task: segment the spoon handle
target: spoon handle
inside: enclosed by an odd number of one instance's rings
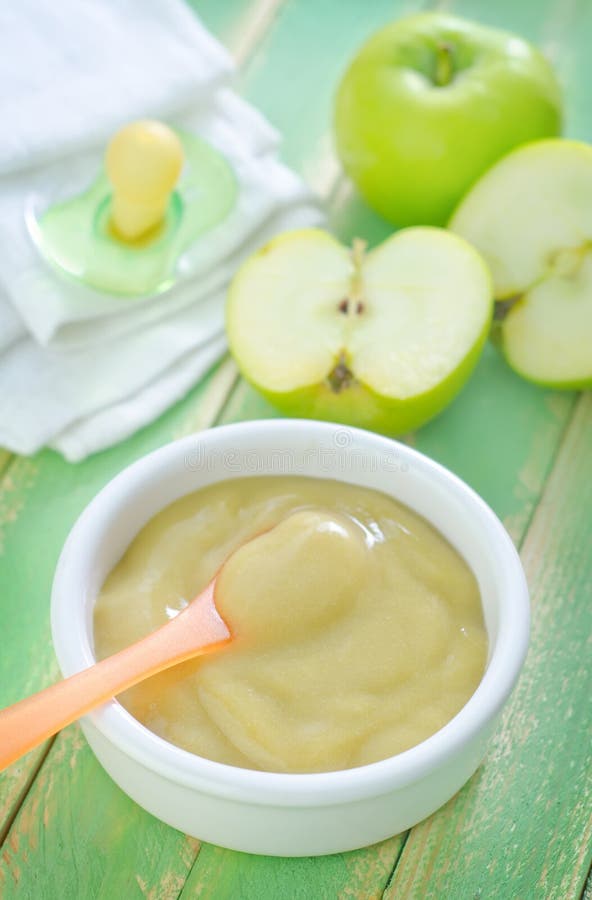
[[[215,579],[188,607],[172,620],[136,643],[72,676],[0,711],[0,771],[64,727],[118,694],[148,677],[190,658],[209,652],[230,640],[230,632],[218,613],[214,603]]]

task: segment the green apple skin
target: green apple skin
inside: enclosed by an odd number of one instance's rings
[[[517,145],[561,133],[561,96],[554,70],[536,48],[514,35],[445,14],[427,13],[400,19],[378,32],[362,47],[343,77],[337,93],[334,119],[337,151],[345,169],[371,207],[397,226],[424,224],[443,225],[464,193],[490,165]]]
[[[255,383],[243,372],[244,378],[277,409],[287,416],[331,421],[380,433],[390,437],[400,436],[415,430],[434,418],[447,407],[469,379],[479,359],[490,329],[488,322],[477,341],[460,365],[443,381],[430,391],[407,400],[389,400],[378,395],[366,386],[358,383],[339,394],[333,392],[324,383],[300,389],[288,394],[279,394],[268,391]]]

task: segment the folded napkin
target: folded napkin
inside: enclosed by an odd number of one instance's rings
[[[225,289],[239,262],[271,236],[284,229],[322,223],[322,215],[303,183],[276,159],[277,134],[261,116],[226,86],[232,67],[227,55],[179,0],[121,0],[115,5],[96,0],[62,0],[59,11],[43,10],[32,0],[17,5],[0,11],[0,42],[10,44],[10,53],[0,53],[0,113],[8,124],[9,140],[0,146],[0,445],[21,453],[31,453],[48,444],[74,461],[124,438],[153,419],[188,390],[224,352],[223,311]],[[143,116],[159,117],[180,128],[199,134],[224,154],[234,170],[238,184],[237,202],[226,219],[191,245],[186,276],[163,294],[125,300],[58,276],[37,253],[27,230],[24,213],[33,198],[44,209],[55,197],[74,196],[96,179],[107,139],[122,122]],[[35,53],[35,67],[22,66],[29,53]]]
[[[0,175],[58,158],[102,141],[108,133],[133,118],[168,116],[206,96],[229,76],[233,66],[226,52],[206,30],[188,7],[177,0],[116,0],[107,4],[98,0],[62,0],[54,4],[30,0],[0,4],[0,108],[2,127],[0,150]]]

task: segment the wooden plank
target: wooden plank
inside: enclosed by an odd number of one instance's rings
[[[514,32],[535,43],[543,49],[546,55],[555,59],[566,45],[565,31],[581,12],[577,4],[585,5],[579,0],[534,0],[534,2],[515,2],[515,0],[498,0],[494,3],[489,3],[482,0],[442,0],[439,6],[442,10],[477,21],[482,24]]]
[[[77,466],[69,465],[52,451],[44,451],[31,459],[15,458],[0,481],[0,622],[2,652],[0,656],[0,706],[7,705],[55,680],[59,675],[51,646],[49,623],[49,594],[56,561],[68,531],[86,503],[114,474],[130,462],[182,433],[212,425],[235,379],[233,364],[226,361],[212,371],[183,401],[123,444],[96,455]],[[0,775],[0,844],[24,798],[28,806],[42,803],[44,781],[35,784],[35,776],[47,750],[47,746],[38,749]],[[38,857],[33,868],[27,864],[31,848],[23,856],[12,858],[9,871],[6,858],[0,864],[7,882],[6,891],[17,890],[13,877],[5,873],[25,871],[31,875],[18,886],[18,896],[35,895],[35,879],[53,865],[58,873],[63,866],[59,851],[64,845],[60,828],[68,828],[68,806],[63,804],[60,824],[46,846],[47,828],[41,817],[33,840]],[[59,781],[76,759],[65,764],[60,742],[50,758],[47,777]],[[203,16],[206,26],[223,37],[224,8],[210,3]],[[90,755],[82,791],[87,803],[95,794],[95,779],[102,771]],[[231,0],[232,12],[244,23],[249,21],[249,12],[262,21],[254,0]],[[153,830],[165,828],[150,816],[140,812],[143,824],[135,839],[145,839],[146,853],[151,849]],[[25,837],[32,821],[25,811],[24,819],[16,824],[9,837],[9,846],[25,846]],[[121,803],[121,793],[107,778],[109,798],[104,788],[96,804]],[[113,852],[118,846],[119,832],[110,829]],[[250,28],[253,41],[261,37],[260,29]],[[217,30],[216,12],[220,11],[221,28]],[[168,871],[164,856],[160,863],[163,872]],[[124,797],[130,811],[137,808]],[[78,744],[71,745],[74,756],[78,751]]]
[[[178,897],[188,871],[198,850],[198,843],[149,816],[117,789],[97,763],[79,728],[76,724],[65,730],[57,739],[52,749],[52,765],[44,765],[18,818],[18,827],[12,829],[2,851],[0,867],[0,897],[22,900],[38,900],[42,897],[69,900],[112,900],[118,898],[151,897],[155,900],[173,900]]]
[[[483,767],[453,801],[411,832],[386,896],[390,900],[401,898],[479,897],[504,900],[509,897],[569,900],[579,897],[592,860],[592,778],[589,638],[592,591],[592,394],[581,398],[523,547],[522,556],[532,593],[533,621],[531,646],[525,669]]]
[[[182,900],[198,897],[202,900],[273,900],[332,900],[337,897],[349,900],[379,900],[387,883],[393,864],[402,848],[402,837],[398,836],[367,849],[320,858],[274,858],[237,853],[207,844],[202,846],[196,863],[181,894]]]
[[[265,34],[270,28],[285,0],[260,0],[254,3],[243,0],[226,0],[222,3],[218,0],[188,0],[189,3],[210,30],[222,39],[230,50],[237,63],[242,66],[250,56],[253,48],[258,45]]]
[[[230,397],[238,379],[238,372],[235,362],[227,355],[221,362],[210,380],[207,393],[198,404],[190,404],[180,410],[180,420],[176,423],[173,435],[175,439],[206,429],[215,422],[219,414]]]
[[[577,897],[586,871],[585,834],[589,822],[577,796],[573,795],[571,741],[586,740],[584,731],[570,730],[572,709],[585,716],[581,727],[585,730],[588,707],[577,682],[577,661],[568,657],[579,639],[576,622],[567,631],[552,590],[558,593],[579,587],[551,582],[542,588],[541,608],[535,610],[533,645],[524,678],[484,767],[459,796],[429,822],[414,829],[397,866],[388,897],[462,896],[504,897]],[[529,6],[505,0],[485,7],[474,0],[458,0],[453,9],[503,27],[515,28],[517,19],[522,18],[522,33],[540,43],[556,65],[565,88],[567,134],[592,139],[592,124],[587,113],[591,101],[589,47],[592,30],[592,8],[583,2],[559,2],[530,10],[530,25],[523,20]],[[572,402],[570,396],[547,394],[546,402],[555,417],[531,432],[531,452],[523,465],[516,499],[524,502],[510,514],[508,525],[517,540],[527,522],[553,459],[553,451]],[[548,569],[559,564],[561,549],[550,541],[544,548],[530,535],[545,526],[563,527],[549,505],[551,493],[565,476],[575,431],[591,433],[581,417],[589,416],[589,401],[585,401],[572,425],[556,471],[541,504],[524,551],[533,575],[545,563]],[[575,472],[571,479],[573,510],[564,505],[562,510],[569,522],[585,508]],[[486,431],[482,434],[484,447],[506,450],[509,442]],[[493,422],[503,422],[502,409],[510,396],[498,391],[493,402],[501,402]],[[528,441],[528,429],[514,419],[507,428]],[[534,722],[554,721],[554,727],[530,732]],[[503,809],[497,799],[500,782],[504,781],[503,796],[510,799]],[[542,776],[539,767],[541,758],[549,759]],[[539,549],[540,559],[534,561],[530,547]],[[543,860],[542,842],[552,848]],[[564,678],[560,690],[552,680]]]
[[[5,471],[13,457],[10,452],[0,447],[0,475]]]
[[[586,0],[565,0],[557,6],[556,25],[569,48],[569,52],[561,56],[557,63],[562,81],[566,88],[567,105],[566,126],[566,134],[592,142],[592,120],[590,113],[592,98],[592,85],[590,75],[590,37],[592,33],[592,5]],[[551,29],[548,39],[550,44],[556,39]],[[568,15],[570,8],[573,15]]]

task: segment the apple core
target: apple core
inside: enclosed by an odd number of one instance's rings
[[[399,232],[370,252],[359,238],[348,249],[319,228],[288,232],[270,242],[243,264],[232,283],[227,302],[226,319],[230,348],[244,376],[284,413],[338,421],[395,435],[417,427],[439,412],[461,388],[476,363],[489,330],[493,306],[491,276],[478,254],[466,243],[438,228],[414,228]]]

